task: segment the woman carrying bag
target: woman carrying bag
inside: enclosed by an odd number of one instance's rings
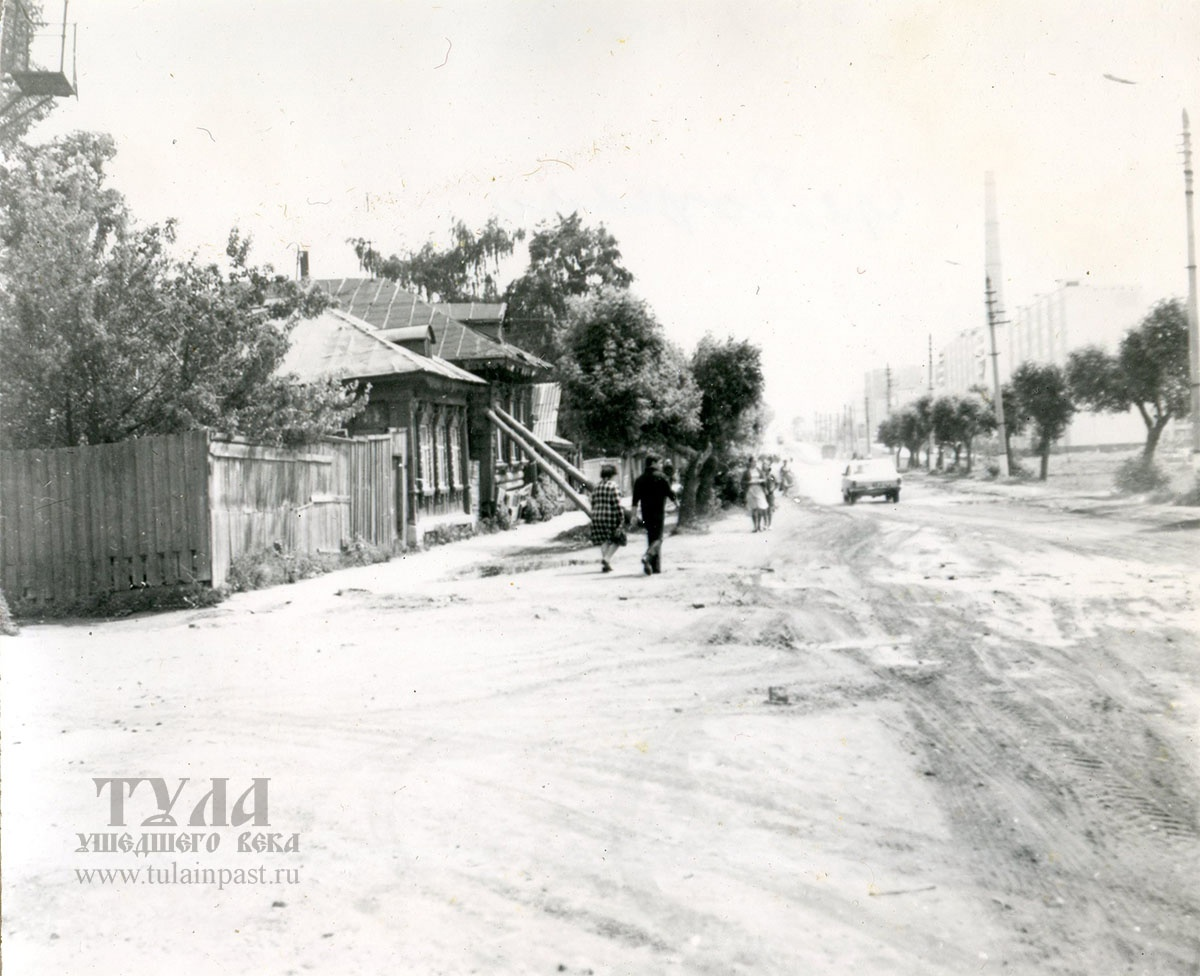
[[[626,544],[625,519],[614,480],[617,470],[614,465],[605,463],[600,470],[601,480],[592,492],[591,501],[591,520],[590,539],[593,545],[601,546],[602,573],[612,572],[610,561],[617,548]]]

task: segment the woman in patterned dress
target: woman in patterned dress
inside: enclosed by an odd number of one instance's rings
[[[613,479],[618,471],[613,464],[604,464],[600,470],[601,480],[591,494],[591,520],[590,539],[593,545],[601,546],[602,572],[612,572],[612,567],[610,561],[619,544],[616,539],[619,530],[624,529],[624,515]]]

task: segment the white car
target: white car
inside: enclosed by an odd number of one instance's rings
[[[890,458],[851,460],[842,475],[842,495],[844,503],[853,504],[861,497],[883,497],[895,503],[899,501],[902,479]]]

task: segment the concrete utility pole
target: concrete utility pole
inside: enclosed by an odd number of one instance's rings
[[[996,321],[995,300],[990,277],[985,279],[985,299],[990,339],[994,393],[994,405],[1001,450],[1000,470],[1001,476],[1007,478],[1009,474],[1009,465],[1006,446],[1007,442],[1006,428],[999,371],[995,331]]]
[[[1190,368],[1191,456],[1193,468],[1200,470],[1200,327],[1197,308],[1197,268],[1194,229],[1193,188],[1193,175],[1188,113],[1184,110],[1182,115],[1183,125],[1183,144],[1187,233],[1188,312]]]
[[[933,353],[932,334],[929,334],[928,341],[929,370],[928,375],[928,392],[932,409],[932,404],[934,388],[933,365]],[[927,471],[931,469],[932,461],[932,455],[934,444],[934,438],[931,424],[928,440],[926,464]]]
[[[869,395],[864,395],[864,411],[866,434],[866,456],[871,457],[871,445],[873,440],[870,428],[870,399]]]

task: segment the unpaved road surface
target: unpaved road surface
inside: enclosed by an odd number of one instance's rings
[[[806,497],[781,507],[772,531],[756,535],[738,512],[701,534],[668,538],[663,576],[641,577],[634,543],[603,576],[594,553],[553,539],[577,517],[236,599],[210,610],[98,624],[36,626],[0,643],[3,703],[4,962],[8,974],[309,973],[1052,973],[1200,973],[1200,680],[1195,527],[1056,511],[911,483],[900,504],[840,505],[829,470],[806,469]],[[270,777],[270,831],[300,836],[294,852],[237,852],[238,827],[187,827],[220,835],[219,850],[180,854],[77,853],[78,833],[116,830],[94,777],[185,777],[189,812],[213,777],[228,777],[231,801],[253,777]],[[154,882],[144,872],[243,868],[243,883]],[[127,800],[131,834],[155,806],[146,784]],[[79,872],[102,867],[141,871],[106,880]]]

